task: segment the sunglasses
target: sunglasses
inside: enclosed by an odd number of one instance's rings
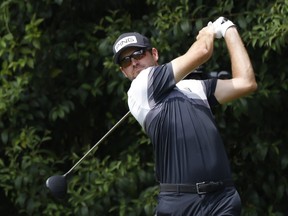
[[[132,58],[136,60],[139,60],[143,58],[146,54],[147,53],[145,53],[147,49],[142,49],[138,50],[132,53],[131,55],[127,56],[126,56],[119,61],[119,65],[123,68],[125,68],[129,66],[130,66],[132,61],[131,60]]]

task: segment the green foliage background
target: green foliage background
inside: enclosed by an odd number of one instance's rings
[[[242,198],[243,206],[243,215],[256,215],[283,216],[288,214],[287,201],[288,197],[287,180],[288,159],[287,142],[288,138],[287,113],[288,71],[287,62],[288,48],[288,0],[260,1],[206,0],[148,0],[144,1],[122,0],[65,0],[1,0],[0,9],[0,188],[0,211],[10,215],[152,215],[156,203],[157,183],[154,178],[153,154],[151,144],[135,120],[131,117],[122,125],[94,152],[81,163],[69,180],[67,201],[62,203],[53,199],[45,187],[45,181],[50,175],[63,174],[90,148],[127,112],[126,95],[130,82],[124,78],[112,60],[112,44],[121,33],[128,31],[137,31],[151,37],[153,45],[158,48],[163,63],[185,52],[194,41],[198,31],[211,20],[224,16],[230,18],[237,26],[251,57],[259,86],[258,91],[254,94],[218,108],[214,111],[227,148],[236,183]],[[206,71],[230,70],[229,59],[223,40],[215,41],[215,49],[213,57],[205,66]]]

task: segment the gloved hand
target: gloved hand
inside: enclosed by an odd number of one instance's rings
[[[227,29],[233,26],[235,26],[235,24],[229,20],[223,17],[219,17],[217,20],[212,23],[213,27],[214,27],[215,37],[219,39],[220,38],[225,37],[225,32],[226,34]]]

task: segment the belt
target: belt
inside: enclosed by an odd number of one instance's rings
[[[188,193],[203,194],[215,192],[225,188],[226,187],[230,187],[234,186],[234,184],[232,180],[230,181],[211,181],[201,182],[193,184],[160,184],[160,192],[169,192]]]

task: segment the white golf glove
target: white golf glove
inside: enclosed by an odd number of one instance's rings
[[[235,26],[235,24],[229,20],[223,17],[219,17],[217,20],[212,23],[214,28],[215,36],[215,38],[220,38],[225,37],[225,32],[226,34],[227,29],[233,26]]]

